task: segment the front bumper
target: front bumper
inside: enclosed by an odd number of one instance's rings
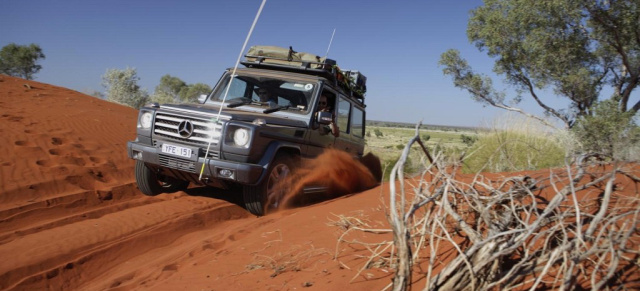
[[[133,159],[142,161],[147,164],[172,171],[176,170],[199,176],[203,169],[202,180],[210,180],[217,179],[222,181],[235,182],[242,184],[253,185],[259,183],[262,175],[266,168],[266,165],[242,163],[222,160],[215,158],[204,158],[204,153],[202,149],[196,149],[194,159],[188,159],[168,154],[162,153],[159,148],[134,141],[128,141],[127,146],[128,156]]]

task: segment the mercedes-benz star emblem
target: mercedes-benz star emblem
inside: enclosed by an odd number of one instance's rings
[[[187,120],[184,120],[180,122],[178,126],[178,133],[184,138],[189,138],[193,133],[194,127],[191,121]]]

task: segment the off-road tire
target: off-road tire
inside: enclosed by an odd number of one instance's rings
[[[135,176],[138,187],[142,193],[148,196],[155,196],[162,193],[169,193],[184,190],[189,186],[189,182],[175,179],[168,177],[162,177],[155,173],[144,164],[144,162],[137,160],[135,167]]]
[[[260,216],[264,215],[269,208],[276,208],[281,201],[281,193],[273,193],[273,188],[275,184],[285,178],[294,168],[296,164],[296,159],[290,155],[282,153],[284,154],[278,154],[269,165],[267,169],[267,175],[260,184],[254,186],[246,185],[243,188],[243,196],[245,207],[248,211],[255,215]],[[270,205],[266,205],[269,200],[270,196],[277,195],[270,201],[274,201]]]

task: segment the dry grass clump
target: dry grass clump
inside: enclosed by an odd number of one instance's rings
[[[495,172],[533,170],[562,166],[567,152],[561,138],[563,131],[550,128],[535,120],[525,119],[519,116],[508,115],[503,118],[495,121],[488,129],[478,136],[478,140],[468,150],[469,155],[465,158],[463,170],[464,173]]]
[[[338,227],[342,233],[337,242],[334,256],[334,260],[337,260],[342,268],[351,269],[339,260],[340,250],[341,244],[352,245],[356,245],[365,249],[372,255],[364,258],[368,260],[352,278],[352,281],[359,277],[364,270],[374,268],[391,268],[390,261],[384,254],[389,252],[393,248],[393,244],[388,241],[377,242],[371,243],[358,239],[358,236],[349,236],[354,233],[385,234],[391,233],[391,229],[383,228],[376,228],[371,221],[360,213],[359,215],[348,216],[344,215],[334,215],[336,219],[330,219],[328,225]]]
[[[254,254],[254,261],[245,267],[249,271],[260,269],[264,269],[274,271],[270,276],[275,277],[285,272],[297,272],[310,267],[317,261],[317,258],[328,253],[325,249],[317,249],[312,245],[307,246],[293,246],[286,250],[282,251],[278,251],[270,255]]]

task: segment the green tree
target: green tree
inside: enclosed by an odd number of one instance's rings
[[[23,45],[19,45],[12,43],[3,47],[0,51],[0,73],[11,76],[20,77],[29,80],[33,79],[33,75],[37,73],[41,70],[42,66],[38,65],[37,63],[39,59],[44,59],[45,56],[41,49],[37,44]]]
[[[640,152],[640,128],[633,121],[633,115],[629,112],[620,112],[620,109],[614,100],[604,100],[593,107],[594,114],[591,116],[584,116],[578,119],[575,126],[572,130],[582,143],[585,152],[596,152],[612,158],[623,160],[632,160],[637,159]]]
[[[163,91],[155,91],[149,98],[151,102],[155,102],[161,104],[172,103],[176,103],[174,96],[167,92]]]
[[[127,68],[124,70],[112,69],[108,69],[102,77],[103,82],[102,83],[106,90],[106,94],[107,100],[129,106],[138,109],[150,100],[147,91],[143,89],[141,89],[137,83],[140,79],[137,75],[137,72],[135,68]]]
[[[212,88],[204,83],[198,83],[194,84],[191,84],[184,87],[183,86],[179,93],[180,98],[183,102],[190,103],[194,103],[198,102],[198,97],[203,94],[207,94],[211,92]]]
[[[173,103],[179,101],[179,94],[182,89],[187,86],[185,82],[180,79],[176,77],[173,77],[168,74],[161,77],[159,85],[157,85],[151,97],[152,101],[160,103]]]
[[[628,112],[635,114],[640,108],[640,101],[630,101],[632,94],[640,82],[640,44],[638,33],[640,29],[640,3],[636,0],[603,0],[589,1],[567,0],[530,1],[522,0],[485,0],[484,5],[472,10],[467,31],[468,39],[495,60],[494,71],[517,89],[512,104],[506,100],[506,93],[495,89],[490,78],[473,70],[456,49],[451,49],[442,54],[440,61],[444,74],[452,77],[455,86],[467,90],[476,101],[503,109],[519,112],[544,122],[543,118],[527,113],[516,106],[524,95],[529,96],[549,115],[558,119],[568,128],[572,128],[580,117],[593,115],[593,107],[599,100],[604,86],[612,87],[612,95],[605,98],[613,100],[621,113]],[[554,108],[549,105],[549,100],[558,96],[568,98],[569,108]]]

